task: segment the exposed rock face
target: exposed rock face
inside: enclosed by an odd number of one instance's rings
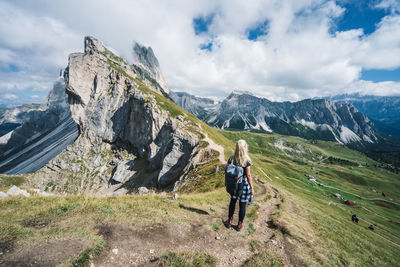
[[[322,99],[316,100],[308,99],[293,103],[289,102],[272,102],[266,99],[257,97],[245,92],[235,91],[220,103],[213,107],[210,105],[199,117],[208,123],[223,129],[236,129],[253,130],[265,132],[273,132],[282,134],[295,135],[310,139],[318,139],[335,141],[346,144],[359,143],[373,143],[378,141],[377,132],[370,120],[357,110],[353,105],[344,103],[337,103]],[[192,100],[190,110],[195,110],[196,101]],[[187,107],[180,101],[176,102],[183,107]],[[192,96],[191,99],[197,99]]]
[[[46,102],[41,108],[32,110],[25,115],[24,122],[17,128],[4,137],[3,144],[0,144],[0,172],[8,174],[20,174],[33,172],[41,168],[68,146],[74,142],[78,135],[78,128],[76,124],[72,119],[65,91],[65,84],[63,78],[59,78],[54,85],[53,90],[50,92]]]
[[[345,103],[349,103],[353,105],[360,111],[373,121],[376,128],[381,132],[400,140],[400,96],[384,96],[362,95],[357,93],[355,94],[349,94],[339,95],[327,98],[327,99],[332,101]]]
[[[28,117],[29,112],[36,110],[43,110],[43,107],[39,104],[25,104],[20,106],[12,108],[8,108],[6,109],[0,108],[0,144],[4,144],[6,138],[1,138],[22,124]]]
[[[168,94],[169,90],[163,75],[158,61],[154,54],[154,53],[151,47],[147,48],[136,42],[135,43],[133,49],[134,66],[136,66],[143,71],[148,78],[154,79],[158,84],[161,88],[164,93]]]
[[[199,143],[201,136],[188,130],[191,127],[198,127],[186,118],[183,113],[175,118],[167,108],[174,103],[156,93],[161,92],[160,87],[151,80],[146,79],[143,69],[138,69],[138,65],[131,66],[113,54],[97,40],[91,37],[85,37],[85,53],[75,53],[70,55],[69,62],[64,74],[72,119],[79,125],[80,134],[77,140],[64,151],[31,177],[31,182],[36,187],[60,190],[106,194],[123,188],[129,190],[143,186],[164,189],[174,189],[174,183],[181,179],[190,169],[193,159],[199,151]],[[150,59],[155,56],[150,49],[151,56],[147,55]],[[158,63],[154,58],[152,64]]]
[[[20,126],[21,124],[29,118],[28,114],[32,111],[39,110],[43,110],[43,106],[39,104],[32,104],[28,105],[27,104],[12,108],[8,108],[6,109],[0,108],[0,155],[5,151],[4,147],[8,142],[12,134],[13,130]]]
[[[175,103],[192,114],[201,119],[205,117],[216,109],[218,102],[212,99],[203,97],[197,97],[184,92],[175,92],[171,91],[170,93],[170,97],[174,100]]]

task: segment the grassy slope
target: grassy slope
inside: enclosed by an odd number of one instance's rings
[[[284,226],[289,230],[299,254],[308,264],[337,265],[396,265],[400,258],[398,254],[400,241],[400,230],[398,226],[400,219],[399,205],[372,199],[383,199],[380,194],[371,191],[383,192],[396,203],[400,203],[399,192],[400,182],[397,175],[375,167],[370,159],[354,151],[330,142],[320,142],[316,144],[300,138],[239,132],[219,132],[212,129],[210,133],[223,140],[219,133],[228,138],[232,149],[233,141],[244,138],[248,141],[254,165],[252,171],[255,176],[261,177],[278,190],[285,200],[276,223]],[[38,242],[51,238],[72,237],[83,238],[89,240],[92,248],[104,247],[104,240],[97,235],[96,227],[107,221],[126,223],[133,225],[148,225],[156,222],[169,221],[184,223],[192,217],[192,212],[180,208],[180,204],[193,207],[217,214],[229,200],[222,187],[209,192],[184,194],[176,201],[166,200],[166,197],[153,196],[97,197],[74,196],[41,198],[37,197],[26,198],[20,197],[0,199],[0,243],[15,238],[19,244]],[[204,175],[204,179],[197,191],[206,191],[222,185],[223,175]],[[318,163],[330,156],[345,159],[355,162],[360,165],[353,167]],[[340,192],[345,199],[354,200],[358,204],[354,207],[345,206],[330,194]],[[320,187],[307,181],[305,173],[313,174],[321,182],[334,188]],[[45,228],[35,228],[26,222],[33,218],[48,224]],[[284,140],[283,146],[298,149],[290,151],[277,149],[273,144],[278,140]],[[350,218],[352,213],[357,213],[361,219],[359,224],[352,223]],[[376,230],[372,231],[367,228],[371,223],[377,223]],[[82,226],[81,219],[84,215],[87,222]],[[300,165],[294,161],[305,162],[308,165]],[[10,183],[2,183],[4,189]],[[310,169],[315,166],[315,171]],[[20,183],[20,178],[15,180]]]
[[[160,197],[154,196],[141,197],[137,196],[115,197],[92,197],[76,196],[50,197],[44,198],[33,196],[29,198],[19,197],[0,198],[0,246],[11,241],[21,246],[56,238],[82,238],[88,240],[90,244],[89,249],[69,260],[67,264],[78,262],[86,262],[89,254],[95,254],[104,247],[104,239],[97,234],[97,227],[108,221],[126,223],[133,225],[147,225],[159,222],[172,221],[178,223],[185,223],[185,219],[194,217],[192,212],[182,209],[179,205],[185,205],[206,210],[215,215],[229,200],[227,194],[221,194],[221,178],[214,175],[213,184],[204,186],[202,191],[204,192],[220,188],[212,193],[192,194],[181,197],[178,202],[172,202]],[[105,54],[109,59],[108,64],[117,71],[134,81],[142,92],[146,95],[152,96],[159,108],[168,112],[171,117],[183,116],[185,120],[189,122],[186,130],[201,136],[205,133],[215,142],[224,146],[226,155],[231,154],[234,143],[222,135],[216,130],[184,110],[162,95],[153,90],[141,80],[130,76],[122,69],[117,66],[122,60],[106,50]],[[29,175],[12,176],[0,175],[0,190],[5,191],[14,184],[23,188],[24,179],[29,179]],[[218,165],[216,157],[209,159],[205,164],[198,166],[196,170],[205,177]],[[84,216],[86,224],[81,224]],[[37,225],[45,225],[43,228]]]
[[[278,189],[285,201],[276,217],[276,223],[285,227],[290,232],[298,252],[307,263],[314,265],[395,265],[400,262],[399,247],[394,244],[400,244],[400,230],[398,226],[400,219],[399,206],[379,200],[380,195],[371,191],[372,188],[379,192],[383,192],[395,202],[399,203],[400,177],[383,169],[373,167],[375,162],[357,152],[334,143],[320,141],[314,142],[295,137],[259,134],[244,132],[220,132],[208,126],[161,95],[151,90],[141,81],[130,77],[137,83],[143,92],[152,94],[160,108],[168,111],[171,116],[183,115],[196,129],[198,124],[210,138],[225,147],[225,156],[229,156],[233,150],[235,140],[246,139],[250,146],[250,152],[254,165],[252,173]],[[191,212],[180,208],[180,204],[204,210],[217,215],[228,202],[228,197],[223,188],[223,174],[215,174],[216,162],[198,166],[191,174],[202,174],[200,178],[184,190],[191,193],[182,195],[177,202],[158,196],[90,197],[76,196],[50,197],[46,198],[34,197],[29,198],[15,197],[0,199],[0,243],[13,240],[20,245],[56,238],[69,237],[83,238],[90,241],[90,249],[71,259],[68,263],[85,261],[89,253],[98,253],[105,244],[103,239],[97,233],[96,227],[108,221],[127,223],[133,225],[146,225],[163,221],[170,221],[184,223],[193,216]],[[345,206],[330,195],[334,192],[340,192],[346,199],[355,200],[359,206],[352,208]],[[304,173],[314,174],[320,182],[332,187],[321,187],[308,183]],[[351,162],[354,166],[325,164],[329,156]],[[2,190],[10,186],[10,177],[0,176]],[[353,224],[349,218],[355,211],[360,218],[360,224]],[[272,145],[282,139],[287,150],[281,150]],[[374,233],[366,228],[372,223],[378,224]],[[16,177],[15,182],[20,184],[24,177]],[[47,225],[44,227],[35,227],[34,223]],[[304,162],[308,165],[300,165],[294,161]],[[122,73],[115,64],[109,64]],[[84,216],[86,224],[81,224]],[[317,171],[311,170],[312,165]],[[221,226],[210,226],[216,228]]]
[[[373,161],[357,152],[335,143],[319,141],[315,144],[310,141],[295,137],[243,133],[245,132],[221,132],[227,137],[233,140],[245,139],[249,142],[255,168],[259,166],[271,179],[270,183],[286,195],[297,208],[285,207],[280,221],[302,240],[309,240],[301,243],[310,245],[303,249],[298,250],[309,263],[334,264],[345,265],[349,264],[360,265],[396,265],[400,259],[398,252],[400,247],[392,243],[400,244],[400,206],[386,202],[389,196],[396,203],[400,203],[400,184],[399,175],[391,173],[383,169],[373,167]],[[318,163],[331,156],[356,162],[359,166],[353,167]],[[287,147],[299,148],[297,144],[301,145],[305,153],[290,151],[283,152],[273,146],[277,139],[284,140]],[[346,199],[356,201],[357,205],[353,207],[345,206],[330,193],[339,193]],[[333,188],[320,187],[313,183],[309,183],[304,174],[308,173],[314,175],[318,181]],[[360,218],[360,224],[351,223],[351,216],[355,212]],[[312,227],[307,230],[307,225],[297,221],[303,216]],[[371,231],[367,227],[373,223],[377,224],[375,231]],[[306,162],[308,165],[300,165],[294,161]],[[381,197],[381,192],[385,192],[386,198]],[[371,189],[375,189],[379,193],[374,193]]]

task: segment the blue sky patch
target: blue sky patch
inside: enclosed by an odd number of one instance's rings
[[[201,44],[200,47],[201,50],[205,50],[212,51],[213,43],[211,42],[203,44]]]
[[[370,70],[363,70],[361,74],[361,79],[375,82],[390,81],[395,81],[399,82],[400,80],[400,68],[396,68],[398,69],[390,70],[378,70],[374,69]]]
[[[0,71],[8,73],[6,72],[18,72],[21,70],[14,64],[10,64],[7,66],[0,67]]]
[[[342,17],[338,18],[336,26],[338,31],[345,31],[353,29],[357,29],[362,28],[365,34],[370,34],[376,30],[376,24],[380,22],[382,18],[390,13],[388,10],[373,8],[374,1],[350,1],[347,3],[341,6],[346,9]]]
[[[269,24],[268,20],[265,20],[265,21],[261,23],[256,25],[256,27],[247,29],[246,31],[248,40],[255,41],[260,36],[267,35],[268,31],[268,28]]]
[[[199,35],[203,33],[207,33],[209,29],[210,24],[211,25],[214,18],[214,14],[210,14],[206,16],[200,16],[193,19],[193,27],[196,35]]]
[[[19,68],[15,65],[14,64],[10,64],[9,66],[9,70],[12,72],[19,72]]]
[[[15,65],[14,64],[10,64],[10,71],[13,72],[19,72],[19,68]]]

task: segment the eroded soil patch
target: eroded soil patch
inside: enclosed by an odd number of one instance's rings
[[[276,226],[269,228],[268,222],[272,220],[281,202],[278,193],[260,182],[258,192],[256,196],[256,202],[259,207],[255,221],[245,223],[244,227],[240,233],[236,232],[233,228],[228,229],[223,226],[222,221],[226,219],[228,205],[222,210],[220,215],[212,215],[205,211],[181,205],[180,207],[193,212],[193,217],[182,223],[173,222],[159,223],[148,226],[139,226],[115,223],[105,223],[98,228],[98,233],[105,239],[107,246],[103,253],[89,262],[95,266],[158,266],[160,256],[170,252],[193,252],[207,254],[218,259],[218,266],[241,266],[252,257],[262,250],[271,250],[282,258],[283,262],[288,265],[303,266],[301,260],[296,256],[295,247],[275,233],[282,232],[287,236],[288,230]],[[248,240],[255,240],[259,251],[251,251]],[[237,209],[233,221],[237,224]],[[256,232],[250,232],[251,228],[256,229]]]
[[[32,227],[38,229],[43,228],[50,224],[51,221],[49,220],[38,218],[31,218],[33,219],[29,219],[22,221],[21,225],[25,227]]]
[[[62,263],[71,257],[79,253],[88,247],[88,242],[84,240],[76,239],[64,239],[60,240],[53,240],[43,243],[35,244],[25,247],[23,247],[10,253],[5,254],[3,258],[0,261],[0,266],[54,266],[58,264]]]

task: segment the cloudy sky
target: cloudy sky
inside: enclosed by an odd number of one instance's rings
[[[153,48],[159,60],[169,88],[178,91],[183,91],[202,96],[226,97],[232,90],[245,90],[257,95],[280,101],[286,100],[293,101],[311,97],[357,92],[379,95],[400,95],[400,0],[362,0],[358,1],[344,0],[331,1],[323,0],[255,0],[251,1],[233,0],[209,1],[167,0],[163,1],[137,0],[108,1],[104,0],[74,0],[62,1],[40,0],[30,1],[18,0],[14,1],[0,0],[0,105],[39,102],[47,95],[59,73],[67,65],[69,53],[83,51],[83,37],[89,34],[96,37],[130,62],[132,46],[134,40]]]

